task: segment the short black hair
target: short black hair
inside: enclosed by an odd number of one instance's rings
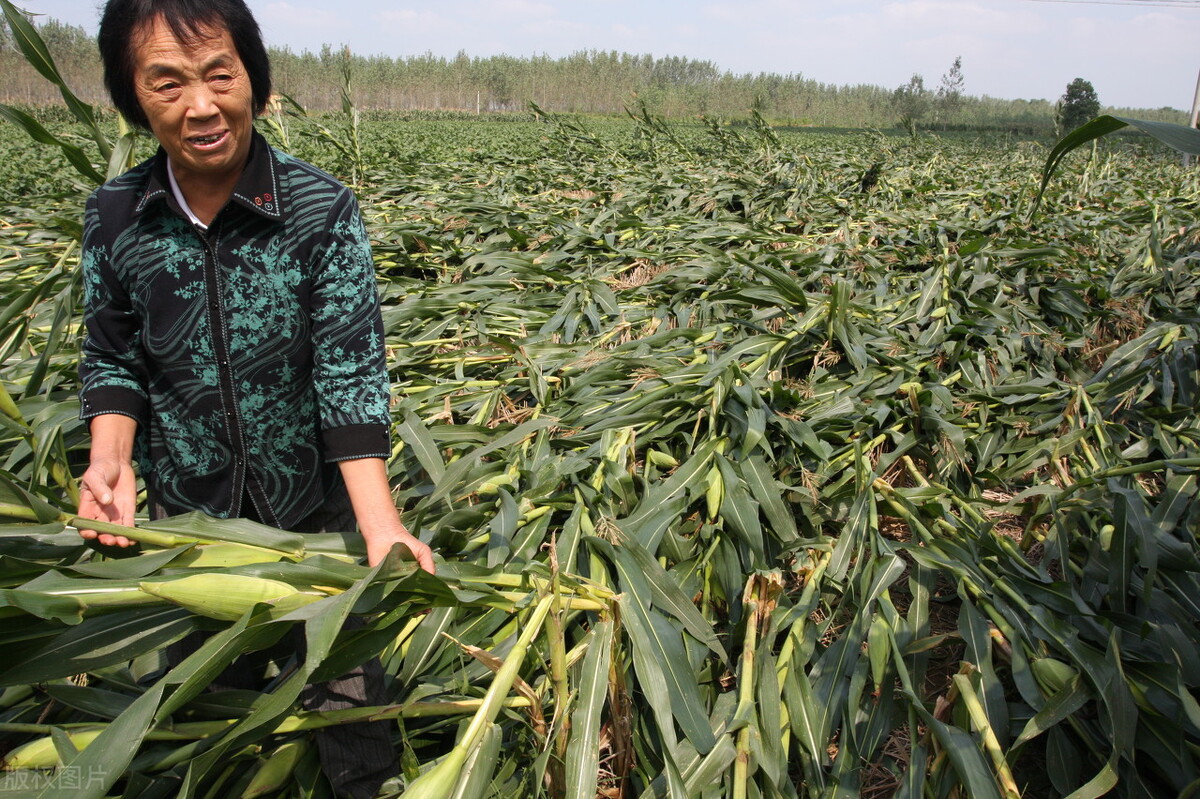
[[[116,108],[130,123],[149,130],[149,122],[138,100],[134,84],[134,58],[133,47],[141,29],[161,16],[179,42],[193,41],[214,29],[228,32],[250,79],[254,114],[262,114],[271,95],[271,79],[269,59],[258,24],[243,0],[109,0],[104,7],[98,35],[98,43],[104,71],[104,81]]]

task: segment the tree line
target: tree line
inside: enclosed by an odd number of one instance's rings
[[[362,110],[455,110],[481,113],[524,110],[531,101],[551,112],[615,114],[643,106],[654,114],[673,119],[707,116],[729,119],[745,118],[753,109],[776,123],[830,127],[927,127],[995,129],[1034,135],[1054,132],[1056,105],[1044,99],[1012,100],[966,95],[962,60],[957,58],[936,90],[925,89],[924,78],[917,74],[895,90],[872,85],[839,85],[824,83],[796,74],[735,74],[707,60],[588,50],[557,58],[543,55],[474,57],[462,51],[452,58],[427,54],[398,57],[360,55],[326,45],[318,52],[271,48],[276,89],[315,111],[341,108],[345,75],[350,75],[350,97]],[[36,25],[69,83],[84,100],[106,104],[94,39],[81,27],[41,18]],[[62,103],[55,89],[23,61],[5,26],[0,32],[0,71],[7,77],[0,87],[0,102],[33,106]],[[1168,109],[1105,109],[1111,113],[1184,123],[1184,112]]]

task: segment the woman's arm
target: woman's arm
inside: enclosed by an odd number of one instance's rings
[[[384,559],[395,543],[404,544],[412,553],[421,568],[431,573],[435,571],[432,550],[408,531],[401,521],[391,494],[384,461],[379,458],[361,458],[338,462],[360,530],[366,544],[369,566],[375,566]]]

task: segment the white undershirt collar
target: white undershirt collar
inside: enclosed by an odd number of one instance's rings
[[[207,230],[208,226],[202,222],[194,213],[188,204],[178,184],[173,172],[173,168],[170,160],[168,157],[168,178],[170,187],[175,198],[178,204],[188,217],[192,223],[202,230]]]

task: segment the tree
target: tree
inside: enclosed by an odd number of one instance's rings
[[[962,105],[964,78],[962,72],[962,55],[956,57],[950,69],[942,76],[940,85],[937,90],[936,101],[938,117],[944,127]]]
[[[914,73],[909,81],[896,89],[892,97],[892,104],[899,116],[900,124],[911,134],[915,134],[918,123],[928,112],[930,104],[930,94],[925,87],[923,76]]]
[[[1076,78],[1067,86],[1066,91],[1056,104],[1055,122],[1060,134],[1075,129],[1098,115],[1100,110],[1100,104],[1096,91],[1091,83],[1081,78]]]

